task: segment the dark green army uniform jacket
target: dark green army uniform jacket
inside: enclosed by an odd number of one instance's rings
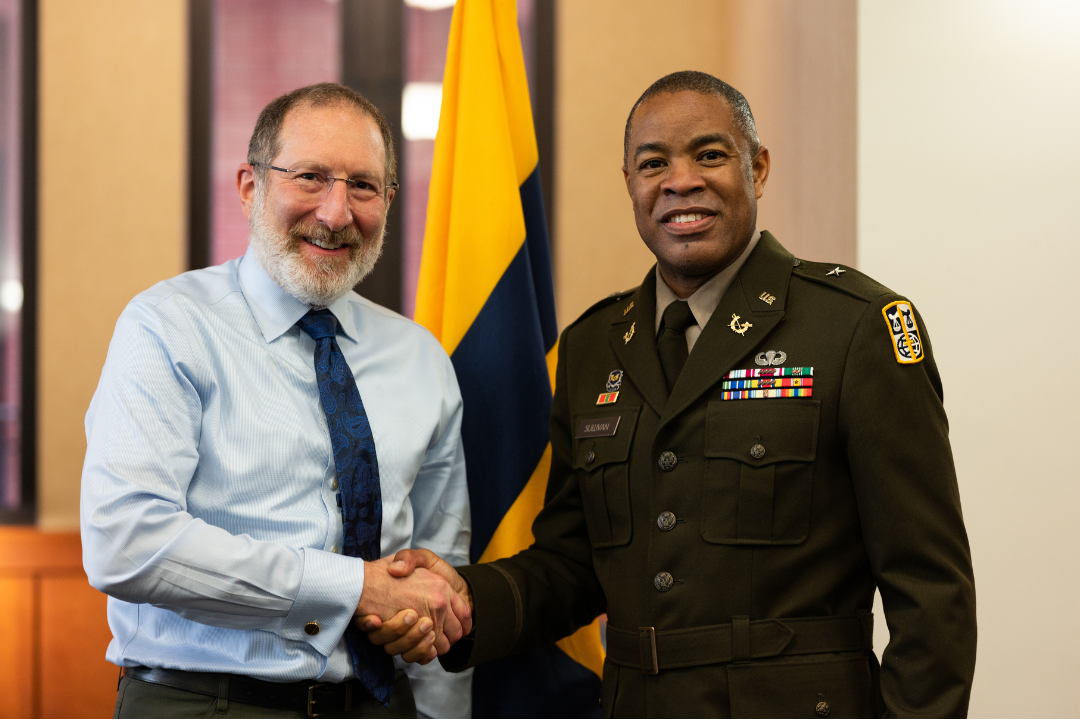
[[[975,661],[976,631],[973,574],[951,453],[941,385],[924,325],[908,301],[854,270],[797,260],[765,232],[717,306],[669,396],[655,340],[655,274],[651,270],[641,287],[595,305],[561,335],[551,424],[552,462],[545,507],[534,523],[535,545],[512,558],[460,569],[474,592],[476,630],[443,659],[449,670],[483,663],[562,638],[606,611],[608,623],[602,704],[607,716],[965,716]],[[879,667],[872,651],[871,610],[875,587],[880,588],[891,638]],[[750,390],[803,390],[802,396],[732,399],[732,370],[749,370]],[[597,405],[614,370],[624,371],[616,402]]]

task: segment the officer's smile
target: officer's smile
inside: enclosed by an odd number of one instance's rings
[[[677,235],[690,235],[706,229],[714,223],[717,215],[715,211],[698,207],[673,210],[663,214],[661,221],[668,232]]]

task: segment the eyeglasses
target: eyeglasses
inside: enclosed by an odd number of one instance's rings
[[[317,169],[301,167],[294,169],[288,169],[277,167],[263,163],[252,163],[253,166],[266,168],[288,174],[289,183],[305,194],[315,198],[325,199],[332,189],[335,181],[345,182],[349,198],[362,202],[369,201],[377,197],[385,197],[386,190],[399,188],[399,183],[388,183],[384,189],[369,181],[330,177]]]

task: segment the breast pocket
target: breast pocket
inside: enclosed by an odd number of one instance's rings
[[[722,544],[790,545],[802,543],[808,535],[812,484],[821,403],[811,400],[742,400],[711,402],[707,410],[702,535],[707,542]]]
[[[572,427],[576,435],[586,421],[618,416],[618,423],[614,435],[574,438],[574,467],[578,474],[589,538],[594,549],[624,545],[630,542],[632,531],[628,460],[633,437],[641,407],[624,407],[617,410],[593,411],[573,416]]]

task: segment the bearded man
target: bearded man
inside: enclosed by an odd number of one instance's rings
[[[469,679],[450,676],[430,661],[471,628],[469,608],[443,578],[427,571],[396,579],[386,569],[398,549],[423,546],[465,563],[469,544],[469,507],[460,434],[461,398],[449,358],[427,330],[351,291],[377,262],[396,185],[394,151],[388,125],[370,101],[340,85],[319,83],[275,99],[260,114],[236,183],[250,229],[249,252],[239,259],[169,279],[136,296],[121,314],[85,424],[88,444],[82,480],[81,517],[85,567],[92,585],[108,595],[108,617],[113,636],[106,658],[123,668],[116,708],[117,717],[298,716],[470,716]],[[403,659],[425,664],[408,668],[368,642],[353,618],[366,615],[407,623],[418,643]]]

